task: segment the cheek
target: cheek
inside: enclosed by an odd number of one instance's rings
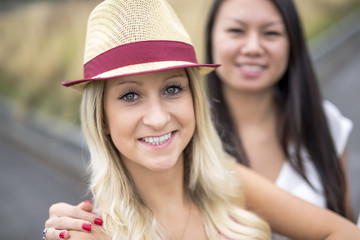
[[[123,122],[119,122],[114,125],[110,128],[110,135],[113,143],[119,153],[127,158],[131,158],[132,155],[134,150],[134,142],[132,126],[128,123],[128,122],[124,121]]]
[[[108,122],[107,122],[111,137],[113,141],[113,142],[118,149],[120,151],[119,147],[124,146],[124,143],[129,142],[130,142],[129,139],[131,139],[135,123],[136,122],[129,119],[134,119],[135,116],[129,116],[129,114],[123,113],[120,111],[108,111],[106,115]]]
[[[231,72],[231,68],[232,64],[231,64],[236,55],[235,51],[236,47],[231,41],[227,41],[229,42],[225,42],[213,43],[213,62],[217,64],[221,64],[222,65],[215,70],[215,71],[220,78],[225,81]]]
[[[277,50],[276,59],[277,60],[273,61],[277,63],[277,73],[279,76],[280,77],[283,75],[287,68],[289,60],[289,48],[287,43],[283,43],[285,44],[280,45]]]
[[[188,127],[189,125],[189,131],[191,135],[193,134],[195,127],[195,115],[193,111],[188,111],[188,112],[184,118],[185,118],[184,121],[187,125]]]
[[[180,108],[179,105],[176,109],[176,113],[174,113],[181,125],[186,126],[186,129],[188,129],[188,132],[192,134],[194,130],[195,126],[195,116],[193,103],[191,97],[189,97],[187,101],[183,102],[183,105],[182,103]]]
[[[196,123],[194,109],[192,101],[191,103],[191,107],[188,107],[188,111],[186,120],[189,126],[189,140],[190,140],[194,133],[195,129],[195,127]]]
[[[229,60],[236,52],[237,47],[233,40],[223,37],[214,37],[214,40],[212,45],[213,59],[215,63],[222,63]]]

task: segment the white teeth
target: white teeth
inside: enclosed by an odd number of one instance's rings
[[[264,68],[258,65],[241,65],[242,68],[247,71],[256,72],[260,71]]]
[[[144,141],[152,145],[158,145],[162,144],[168,140],[171,136],[171,133],[169,133],[162,136],[158,137],[149,137],[143,138]]]

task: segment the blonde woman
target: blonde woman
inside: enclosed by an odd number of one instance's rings
[[[269,228],[267,223],[242,207],[242,195],[239,181],[234,172],[235,161],[229,161],[224,153],[207,111],[203,107],[206,101],[199,80],[198,71],[208,72],[218,65],[206,65],[198,64],[189,37],[172,10],[165,1],[160,0],[148,1],[106,0],[97,6],[90,16],[85,53],[84,79],[62,83],[66,86],[75,86],[83,89],[83,97],[81,107],[81,122],[91,157],[91,181],[90,188],[103,220],[106,233],[113,239],[215,239],[221,235],[234,239],[244,238],[261,239],[269,239]]]
[[[190,39],[173,11],[164,0],[106,0],[95,8],[89,19],[85,54],[84,79],[62,83],[82,89],[81,120],[91,157],[91,175],[90,186],[99,216],[95,221],[104,228],[92,227],[91,223],[78,219],[78,208],[73,208],[72,214],[67,214],[71,206],[67,205],[52,208],[50,217],[43,232],[44,239],[80,239],[270,239],[270,229],[264,218],[278,231],[295,238],[330,239],[339,236],[343,239],[360,236],[360,231],[349,222],[327,211],[310,206],[275,188],[267,181],[239,165],[223,151],[221,142],[211,121],[199,75],[210,71],[218,65],[198,64]],[[71,229],[78,230],[82,228],[86,231],[65,231],[60,229]],[[255,210],[257,215],[246,209]]]

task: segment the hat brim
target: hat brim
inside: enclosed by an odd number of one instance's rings
[[[173,69],[186,68],[198,68],[201,75],[205,75],[211,72],[221,65],[219,64],[201,64],[185,62],[177,61],[166,61],[164,62],[156,62],[137,64],[112,70],[91,78],[86,78],[78,80],[70,81],[66,81],[62,82],[62,85],[69,87],[84,88],[87,83],[91,81],[107,80],[110,79],[128,76],[148,73],[169,70]]]

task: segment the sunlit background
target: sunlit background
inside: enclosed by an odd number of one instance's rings
[[[50,0],[46,1],[26,0],[0,0],[0,203],[0,239],[41,239],[41,232],[50,204],[59,201],[66,201],[74,204],[89,197],[84,190],[85,174],[79,177],[74,175],[84,170],[86,162],[73,166],[75,156],[71,152],[72,147],[62,151],[61,144],[46,145],[55,140],[45,140],[38,146],[36,137],[26,135],[30,130],[21,130],[26,125],[37,134],[48,131],[58,132],[62,142],[69,141],[84,145],[79,128],[79,110],[80,94],[77,90],[64,88],[60,83],[66,80],[73,80],[82,78],[83,53],[87,18],[91,10],[101,1],[97,0]],[[302,19],[308,42],[315,42],[321,47],[327,38],[318,41],[319,37],[349,16],[360,13],[360,0],[295,0]],[[205,23],[211,0],[169,0],[192,37],[198,56],[198,60],[204,62],[204,33]],[[358,186],[360,171],[350,166],[352,186]],[[17,145],[16,151],[22,153],[21,157],[16,156],[10,161],[6,151],[12,148],[10,143]],[[322,78],[327,78],[334,73],[325,69],[340,67],[342,61],[339,54],[339,62],[324,68]],[[360,149],[359,137],[352,140],[351,152]],[[359,52],[360,44],[353,49],[341,51],[343,56]],[[360,202],[354,202],[355,215],[360,209]],[[360,199],[360,191],[356,190],[353,197],[356,201]],[[40,167],[26,158],[39,159]],[[51,173],[47,165],[54,167],[55,171]],[[360,159],[353,159],[354,164],[360,164]],[[355,129],[359,128],[359,122],[354,122]],[[13,123],[8,123],[3,119],[12,119]],[[82,153],[81,157],[86,159],[86,153]],[[29,172],[33,174],[31,178],[26,176]],[[42,179],[36,181],[34,175]],[[58,185],[49,185],[54,181]],[[352,103],[352,107],[360,109]],[[11,125],[18,121],[19,125]],[[16,163],[20,159],[25,162]],[[60,160],[59,154],[65,160]],[[312,51],[317,52],[315,47]]]

